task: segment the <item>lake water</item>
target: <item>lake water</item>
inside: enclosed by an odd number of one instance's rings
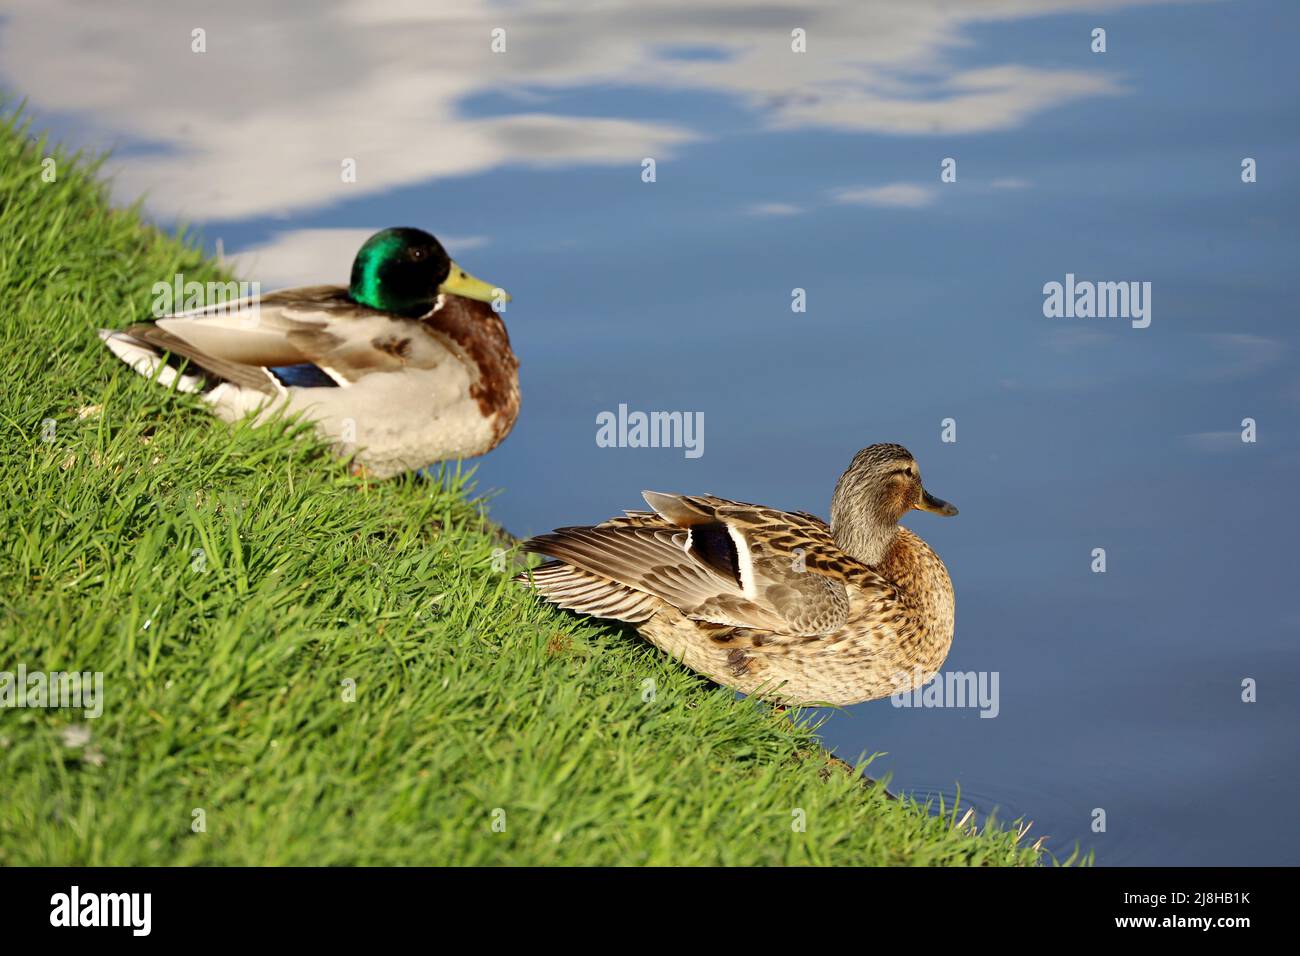
[[[440,234],[464,267],[514,294],[506,319],[522,365],[523,411],[511,437],[477,466],[480,491],[497,489],[492,516],[520,537],[640,507],[640,489],[709,493],[826,514],[834,481],[860,446],[894,440],[913,450],[930,490],[961,508],[952,520],[914,512],[905,521],[945,558],[957,591],[957,631],[945,671],[998,674],[997,717],[969,708],[900,708],[881,700],[830,714],[824,738],[844,759],[885,751],[869,772],[912,794],[955,794],[1002,819],[1027,818],[1061,856],[1078,843],[1104,864],[1300,864],[1300,837],[1281,804],[1300,781],[1296,566],[1300,394],[1295,307],[1300,116],[1292,42],[1300,13],[1292,3],[1116,5],[1099,18],[1079,3],[1022,3],[977,16],[917,3],[828,4],[804,16],[737,1],[646,10],[630,1],[572,17],[520,4],[458,4],[456,17],[357,2],[202,12],[139,4],[128,13],[53,1],[13,4],[0,21],[0,84],[27,95],[38,122],[72,145],[115,146],[115,188],[123,199],[147,189],[158,221],[191,220],[264,285],[343,280],[360,236],[383,225],[416,224]],[[702,450],[599,447],[596,418],[620,407],[703,415]],[[1151,283],[1146,317],[1047,317],[1044,285],[1066,280]],[[503,54],[489,48],[498,25],[510,39]],[[1107,29],[1107,52],[1092,52],[1095,27]],[[806,29],[806,53],[792,51],[792,29]],[[943,159],[955,159],[956,182],[942,182]]]

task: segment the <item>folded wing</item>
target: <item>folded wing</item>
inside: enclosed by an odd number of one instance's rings
[[[637,598],[638,594],[668,603],[691,619],[794,636],[814,636],[832,633],[844,625],[849,611],[847,580],[861,587],[890,588],[887,582],[837,549],[826,525],[811,515],[787,513],[709,496],[687,496],[645,492],[653,512],[631,512],[593,527],[563,528],[527,541],[525,550],[549,555],[560,560],[534,572],[532,586],[555,603],[581,611],[634,622],[647,618],[654,605]],[[590,610],[597,607],[636,616]]]

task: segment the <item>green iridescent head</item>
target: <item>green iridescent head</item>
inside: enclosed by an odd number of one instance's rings
[[[358,251],[353,264],[349,293],[353,300],[368,307],[409,317],[423,316],[432,310],[439,294],[452,294],[490,303],[499,298],[507,302],[510,297],[501,290],[468,274],[450,258],[439,241],[432,235],[419,229],[401,227],[385,229],[371,236]]]

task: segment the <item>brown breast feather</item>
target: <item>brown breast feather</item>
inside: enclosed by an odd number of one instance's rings
[[[517,375],[518,361],[511,349],[508,334],[499,316],[488,304],[454,295],[445,295],[443,307],[423,320],[427,328],[451,340],[478,371],[477,379],[471,384],[470,395],[476,401],[483,416],[492,421],[494,427],[493,448],[510,432],[518,413],[520,398]]]

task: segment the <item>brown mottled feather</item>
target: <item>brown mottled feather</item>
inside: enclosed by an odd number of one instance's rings
[[[525,543],[525,549],[561,559],[533,572],[533,585],[547,600],[578,611],[600,606],[610,616],[636,624],[650,641],[698,671],[748,693],[760,693],[782,702],[847,704],[887,695],[929,679],[945,658],[952,637],[952,589],[942,563],[917,535],[900,526],[884,560],[874,568],[841,551],[825,521],[807,512],[787,512],[711,496],[674,496],[646,493],[656,511],[631,511],[592,527],[564,528]],[[703,562],[688,549],[688,531],[708,526],[720,521],[747,545],[751,567],[743,585]],[[631,606],[634,617],[609,613],[611,607]]]

